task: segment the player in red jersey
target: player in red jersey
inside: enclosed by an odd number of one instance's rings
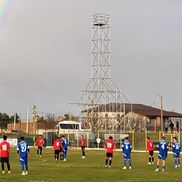
[[[154,153],[154,147],[153,143],[149,137],[147,137],[146,147],[146,151],[148,151],[148,164],[154,164],[154,155],[153,157]]]
[[[82,158],[85,159],[85,149],[86,143],[84,135],[81,135],[80,145],[81,147],[82,154]]]
[[[44,140],[40,134],[36,141],[36,144],[38,148],[37,149],[37,156],[40,156],[41,158],[42,154],[42,149],[44,144]]]
[[[56,162],[59,158],[60,153],[60,149],[62,149],[63,151],[62,144],[59,137],[58,136],[56,140],[55,138],[53,145],[55,157]]]
[[[3,138],[4,141],[0,143],[0,153],[2,165],[1,163],[2,171],[3,175],[5,173],[4,168],[4,163],[7,163],[8,173],[11,173],[10,170],[9,156],[10,152],[10,144],[5,140],[7,140],[7,136],[4,135]]]
[[[115,141],[114,143],[113,138],[111,135],[107,141],[106,139],[104,146],[106,154],[106,162],[105,160],[106,167],[107,167],[111,167],[113,155],[113,152],[115,148]],[[108,159],[109,161],[109,166],[108,165]]]

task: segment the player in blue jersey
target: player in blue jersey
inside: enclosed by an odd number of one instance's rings
[[[63,149],[62,153],[63,161],[66,161],[67,154],[68,146],[68,140],[64,137],[66,136],[62,135],[62,142],[61,140],[62,144],[62,149]]]
[[[175,168],[180,167],[180,144],[175,136],[173,139],[173,143],[172,148],[173,146],[173,152],[174,160]]]
[[[122,149],[123,155],[124,165],[123,169],[126,169],[126,164],[128,160],[129,169],[131,169],[131,151],[132,147],[129,141],[128,142],[128,137],[126,137],[124,141],[122,143]]]
[[[27,175],[28,173],[28,166],[29,150],[29,146],[27,142],[25,140],[24,142],[24,137],[22,137],[24,136],[20,137],[20,141],[17,147],[18,159],[19,157],[22,173],[22,175]],[[24,172],[24,168],[25,166],[25,170]]]
[[[168,149],[168,143],[169,142],[165,141],[165,136],[162,136],[162,140],[158,143],[157,148],[158,146],[159,155],[158,153],[157,167],[155,171],[159,171],[160,160],[161,162],[162,160],[162,170],[164,173],[165,169],[165,162],[167,157]]]

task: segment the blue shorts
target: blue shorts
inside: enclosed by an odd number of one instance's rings
[[[166,160],[167,156],[165,155],[158,154],[158,159],[161,160]]]
[[[180,153],[179,152],[177,153],[173,153],[174,158],[180,158]]]
[[[23,165],[27,165],[28,163],[28,159],[26,158],[20,158],[20,164]]]
[[[131,159],[130,153],[123,153],[123,159]]]

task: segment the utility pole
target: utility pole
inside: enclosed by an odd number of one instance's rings
[[[26,129],[26,133],[29,133],[29,108],[27,106],[27,122]]]
[[[19,132],[21,132],[21,113],[20,111],[19,118]]]
[[[16,127],[16,112],[14,115],[14,124],[13,128],[15,131]]]
[[[71,114],[69,109],[68,120],[71,121]]]
[[[123,103],[124,109],[124,121],[123,130],[125,134],[126,127],[125,129],[126,125],[126,112],[125,103]]]
[[[161,130],[163,133],[163,97],[160,95],[156,95],[160,97],[160,104],[161,116],[161,120],[160,118],[161,122]]]

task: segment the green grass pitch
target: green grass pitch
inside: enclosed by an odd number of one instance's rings
[[[169,154],[167,159],[166,170],[165,172],[155,172],[156,165],[147,165],[147,153],[132,153],[132,170],[123,170],[123,161],[121,156],[121,152],[115,152],[112,165],[112,168],[105,168],[105,151],[86,151],[86,159],[81,159],[81,150],[69,150],[67,160],[66,162],[60,161],[56,162],[53,157],[53,149],[44,148],[42,158],[36,157],[36,150],[31,147],[31,153],[29,163],[29,174],[25,176],[20,176],[21,172],[19,162],[17,158],[15,149],[11,149],[11,155],[10,159],[11,167],[11,174],[6,173],[4,174],[0,173],[0,182],[8,181],[8,182],[12,181],[19,182],[23,181],[32,182],[51,182],[55,181],[66,182],[99,182],[134,182],[132,181],[142,182],[146,181],[147,182],[162,182],[160,181],[169,182],[177,182],[182,181],[182,167],[175,169],[174,167],[172,154]],[[157,159],[157,154],[155,154],[155,159]]]

